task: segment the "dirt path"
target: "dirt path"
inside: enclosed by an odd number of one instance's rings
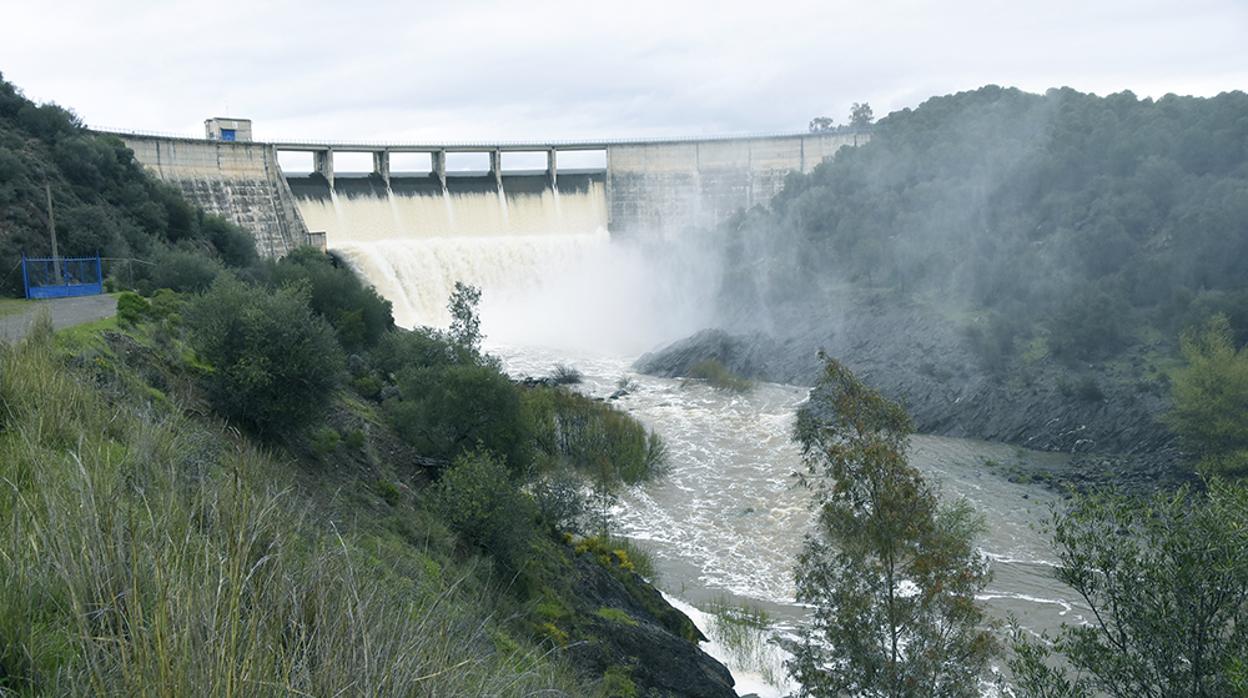
[[[0,341],[14,342],[20,339],[27,333],[38,313],[46,309],[50,316],[55,330],[110,317],[116,312],[116,299],[111,294],[24,302],[30,307],[0,317]]]

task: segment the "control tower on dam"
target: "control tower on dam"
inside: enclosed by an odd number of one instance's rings
[[[842,148],[865,142],[866,133],[809,133],[771,136],[623,141],[410,144],[317,142],[260,142],[250,140],[250,121],[211,119],[206,122],[205,139],[115,132],[153,174],[180,188],[192,201],[243,226],[255,235],[261,255],[280,256],[325,234],[329,244],[415,237],[530,235],[605,230],[620,236],[678,232],[689,227],[711,227],[740,209],[768,203],[791,171],[807,172]],[[278,161],[304,160],[303,172],[284,171]]]

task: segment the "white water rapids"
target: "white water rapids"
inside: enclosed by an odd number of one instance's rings
[[[606,398],[625,375],[638,383],[638,389],[614,403],[662,434],[669,447],[672,468],[669,477],[627,491],[615,513],[618,531],[653,552],[660,575],[658,585],[702,624],[714,621],[692,607],[707,609],[712,602],[748,603],[767,610],[781,633],[791,633],[805,613],[794,601],[793,564],[811,520],[807,492],[795,486],[791,475],[801,465],[790,435],[794,413],[807,394],[804,388],[764,383],[744,396],[719,392],[705,386],[635,374],[629,367],[640,352],[698,329],[705,288],[690,271],[681,282],[662,282],[664,261],[611,241],[605,231],[586,234],[418,237],[358,240],[331,237],[329,242],[393,302],[398,323],[444,325],[446,296],[457,279],[483,288],[482,319],[488,350],[500,357],[511,375],[548,375],[554,363],[572,364],[585,375],[579,391]],[[1069,593],[1048,576],[1053,554],[1037,526],[1054,496],[1042,487],[1011,483],[982,465],[985,458],[1006,462],[1062,456],[1029,452],[1005,445],[920,435],[912,441],[911,460],[939,485],[945,495],[966,497],[986,518],[989,526],[980,548],[990,558],[995,578],[983,599],[995,617],[1017,616],[1024,627],[1040,631],[1077,618]],[[742,691],[781,696],[786,690],[781,652],[747,661],[716,645],[708,648],[732,668]]]

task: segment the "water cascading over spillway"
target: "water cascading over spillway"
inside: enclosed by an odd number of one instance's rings
[[[393,304],[396,323],[408,327],[419,325],[445,326],[449,320],[445,305],[457,280],[481,287],[486,306],[497,307],[519,294],[537,292],[557,271],[573,267],[608,244],[605,187],[601,173],[563,175],[556,191],[545,176],[508,176],[500,190],[493,176],[447,177],[445,184],[431,176],[394,176],[384,183],[379,177],[336,177],[333,186],[320,177],[292,177],[289,181],[308,229],[326,233],[328,247],[343,255]]]

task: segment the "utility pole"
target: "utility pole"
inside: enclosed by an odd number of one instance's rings
[[[45,182],[45,189],[47,197],[48,211],[48,219],[51,242],[51,246],[54,272],[57,285],[63,283],[56,233],[54,218],[52,194],[51,195],[50,183]]]

